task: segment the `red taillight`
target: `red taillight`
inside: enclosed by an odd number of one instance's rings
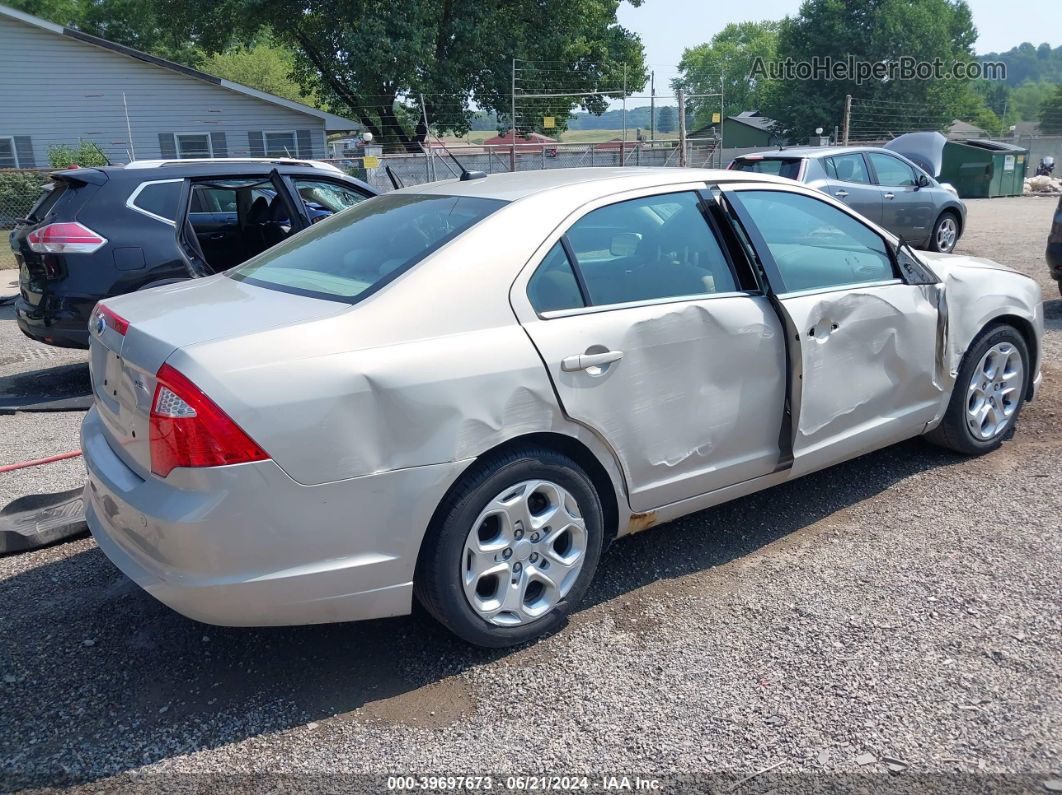
[[[99,324],[99,319],[102,318],[104,323],[115,331],[120,335],[125,336],[128,330],[129,322],[109,308],[101,304],[97,304],[94,310],[92,321],[90,321],[90,328],[95,327],[96,333],[102,333],[102,328]]]
[[[251,439],[209,398],[185,376],[169,365],[163,364],[156,375],[157,381],[150,417],[150,451],[152,473],[165,478],[175,467],[210,467],[265,460],[271,457]]]
[[[46,225],[30,232],[26,239],[31,250],[38,253],[64,254],[75,253],[93,253],[107,243],[106,239],[79,222],[60,222]]]

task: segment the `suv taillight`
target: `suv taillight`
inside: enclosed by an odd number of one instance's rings
[[[208,397],[186,377],[170,365],[163,364],[156,375],[157,381],[150,416],[150,452],[152,473],[164,478],[176,467],[210,467],[265,460],[271,458],[245,432]]]
[[[109,242],[104,238],[79,222],[59,222],[49,224],[34,230],[28,234],[26,239],[31,250],[38,253],[66,254],[73,253],[93,253]]]

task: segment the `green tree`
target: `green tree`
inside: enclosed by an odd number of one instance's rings
[[[733,115],[742,111],[759,109],[767,100],[767,93],[771,88],[770,82],[756,79],[751,76],[753,65],[758,58],[768,62],[775,59],[780,23],[771,21],[730,23],[708,42],[685,50],[679,65],[680,75],[672,84],[675,91],[681,90],[694,97],[688,104],[697,126],[711,123],[711,114],[719,112],[720,104],[717,96],[705,99],[697,98],[697,94],[718,94],[722,88],[725,115]]]
[[[656,123],[656,131],[663,133],[670,133],[675,130],[676,120],[676,114],[674,109],[670,106],[664,106],[659,110]]]
[[[857,61],[895,63],[905,56],[927,63],[939,58],[948,69],[956,61],[969,63],[975,61],[972,48],[977,36],[966,0],[865,0],[856,4],[834,0],[805,0],[797,16],[783,19],[778,36],[777,59],[804,63],[827,57],[840,62],[852,54]],[[828,129],[841,124],[846,93],[858,98],[852,114],[852,140],[879,139],[918,129],[941,129],[958,117],[997,130],[1000,124],[967,80],[930,78],[905,80],[826,80],[822,79],[775,81],[764,110],[791,138],[804,139],[818,126]]]
[[[295,8],[285,0],[188,0],[175,8],[171,24],[180,27],[208,52],[222,52],[237,36],[249,40],[265,27],[295,52],[295,74],[304,89],[313,91],[331,111],[357,119],[387,148],[417,151],[427,132],[417,100],[423,95],[432,129],[464,133],[474,118],[473,106],[502,115],[502,123],[512,124],[510,105],[513,56],[521,61],[520,84],[538,94],[559,95],[521,101],[516,126],[522,131],[541,128],[543,117],[555,116],[559,131],[575,106],[597,113],[607,109],[608,95],[626,85],[639,89],[647,79],[640,39],[616,23],[619,0],[497,0],[493,2],[460,2],[456,0],[416,0],[398,5],[384,0],[306,0]]]
[[[295,53],[289,48],[274,41],[271,35],[264,35],[250,45],[238,45],[206,57],[201,67],[206,72],[259,90],[309,105],[317,105],[318,101],[312,92],[307,93],[292,76],[295,70]]]
[[[1050,134],[1062,134],[1062,84],[1056,86],[1054,94],[1042,103],[1039,116],[1041,133]]]

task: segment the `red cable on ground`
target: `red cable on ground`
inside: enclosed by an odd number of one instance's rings
[[[8,465],[0,466],[0,473],[8,472],[74,458],[81,456],[83,451],[78,450],[64,453],[39,459],[30,460]]]

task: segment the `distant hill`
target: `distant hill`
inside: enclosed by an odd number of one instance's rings
[[[1003,53],[988,53],[977,57],[979,61],[993,61],[1005,63],[1007,68],[1006,85],[1017,86],[1027,81],[1040,82],[1062,83],[1062,46],[1053,48],[1047,43],[1043,43],[1038,46],[1025,42]]]

